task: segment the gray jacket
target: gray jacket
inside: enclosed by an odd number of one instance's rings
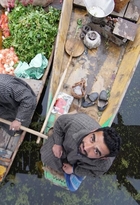
[[[54,126],[53,133],[49,138],[44,144],[41,149],[41,158],[44,164],[45,165],[49,166],[53,169],[57,171],[62,172],[62,163],[66,161],[74,167],[74,173],[79,176],[99,176],[103,174],[108,171],[108,170],[112,164],[114,157],[108,157],[105,159],[90,159],[78,153],[78,147],[81,140],[92,131],[95,129],[99,128],[100,126],[94,119],[83,113],[78,113],[76,114],[66,114],[59,117],[56,121]],[[52,146],[55,144],[64,146],[63,147],[64,151],[62,156],[61,159],[56,158],[53,153],[52,150]]]
[[[35,110],[37,102],[37,99],[35,94],[29,85],[24,81],[19,78],[9,75],[4,74],[0,74],[0,117],[6,119],[10,121],[12,121],[16,119],[20,121],[21,121],[22,125],[27,126],[30,124],[32,115]],[[0,127],[1,126],[8,131],[10,135],[12,131],[10,133],[9,128],[10,127],[2,123],[0,123]]]

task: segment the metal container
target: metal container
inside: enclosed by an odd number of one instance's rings
[[[90,15],[96,18],[103,18],[109,15],[114,9],[115,5],[114,0],[84,0],[85,5],[87,10]]]

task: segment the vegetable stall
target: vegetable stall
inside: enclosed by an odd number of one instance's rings
[[[0,59],[2,59],[0,62],[0,73],[10,74],[14,75],[14,71],[17,66],[19,61],[29,63],[39,53],[49,59],[51,54],[57,32],[59,19],[60,15],[60,11],[50,6],[47,13],[41,6],[34,6],[31,4],[25,5],[19,2],[16,2],[14,8],[9,10],[5,9],[1,15],[0,21],[0,25],[2,40],[2,48],[0,51]]]

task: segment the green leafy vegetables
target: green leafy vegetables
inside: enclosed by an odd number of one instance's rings
[[[21,4],[18,4],[8,15],[9,23],[10,35],[9,37],[4,39],[3,42],[3,47],[6,48],[14,47],[16,53],[19,58],[20,61],[25,61],[29,63],[36,55],[36,54],[40,53],[44,55],[48,59],[50,56],[57,32],[60,15],[60,11],[52,7],[49,7],[49,11],[47,13],[42,7],[38,6],[35,7],[31,5],[26,6],[26,7]]]

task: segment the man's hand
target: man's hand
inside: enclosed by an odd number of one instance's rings
[[[52,148],[53,154],[54,152],[55,157],[60,158],[61,158],[63,151],[63,149],[61,145],[58,145],[54,144],[54,146]]]
[[[73,168],[70,164],[66,163],[63,163],[63,167],[62,168],[64,172],[68,174],[72,174],[73,172]]]
[[[17,131],[15,130],[20,130],[21,122],[20,122],[16,120],[15,120],[11,123],[10,128],[10,130]]]

